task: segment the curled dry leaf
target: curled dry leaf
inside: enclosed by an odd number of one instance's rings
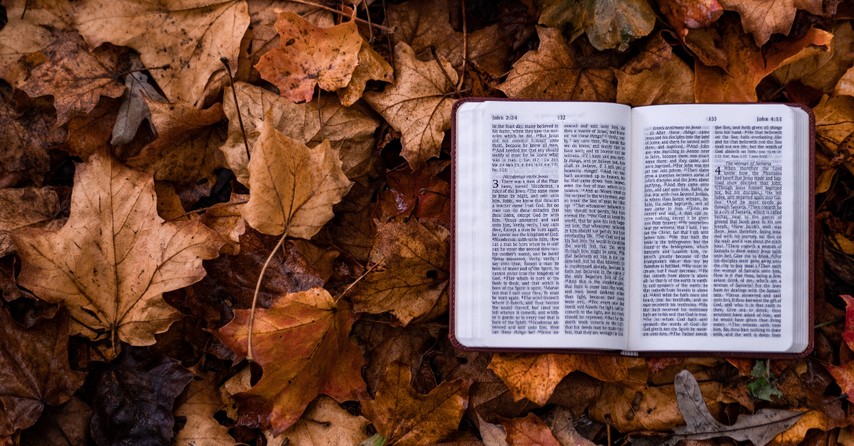
[[[298,420],[310,402],[321,393],[340,401],[363,399],[366,395],[365,385],[360,373],[364,360],[358,347],[349,340],[349,333],[354,320],[353,314],[345,301],[335,302],[326,290],[318,287],[306,291],[280,296],[269,309],[256,309],[253,336],[253,356],[263,368],[261,380],[248,391],[233,396],[238,404],[239,424],[269,428],[275,436],[285,431]],[[219,330],[218,337],[241,357],[247,354],[248,323],[250,310],[235,310],[235,319]]]
[[[42,226],[52,220],[59,211],[59,199],[55,191],[51,188],[13,188],[0,189],[0,258],[14,251],[14,247],[9,233],[16,230],[36,226]]]
[[[410,47],[404,43],[398,43],[395,49],[395,83],[379,93],[372,92],[364,95],[365,100],[390,123],[394,129],[402,133],[402,147],[401,155],[409,164],[412,169],[417,170],[426,160],[439,155],[445,130],[450,128],[451,109],[453,104],[452,94],[459,76],[450,64],[441,57],[425,62],[419,61]]]
[[[86,162],[76,167],[70,217],[66,225],[56,232],[22,231],[12,235],[24,265],[18,282],[48,302],[62,302],[69,310],[74,321],[73,331],[95,339],[109,336],[116,350],[118,339],[134,345],[149,345],[155,343],[154,334],[165,331],[180,314],[162,300],[162,293],[190,285],[203,278],[202,260],[216,257],[223,242],[213,231],[196,222],[165,223],[157,214],[153,179],[148,175],[128,169],[106,154],[96,153]]]
[[[363,414],[373,422],[379,432],[386,440],[386,444],[403,446],[425,444],[437,442],[457,429],[463,414],[468,405],[468,393],[471,382],[464,380],[445,381],[427,394],[421,394],[415,391],[410,384],[411,374],[408,365],[396,361],[388,367],[384,379],[379,382],[374,399],[362,402]]]
[[[302,418],[281,435],[277,437],[268,436],[268,445],[277,444],[307,446],[324,446],[328,445],[357,446],[367,438],[367,428],[370,423],[367,419],[359,415],[352,415],[332,399],[324,396],[320,396]]]
[[[225,57],[236,67],[240,42],[249,24],[248,8],[245,1],[193,0],[169,0],[158,2],[140,2],[132,0],[87,0],[75,3],[73,10],[75,24],[80,33],[92,47],[97,47],[106,42],[132,48],[140,53],[140,58],[169,100],[187,102],[194,106],[201,106],[205,98],[205,91],[214,73],[225,74],[220,58]]]
[[[68,313],[62,310],[54,318],[40,321],[28,329],[24,329],[13,320],[5,308],[0,307],[0,440],[34,424],[39,418],[46,405],[59,405],[68,400],[83,383],[84,375],[71,370],[68,361]]]
[[[284,135],[273,127],[269,119],[265,121],[254,150],[254,155],[248,165],[249,175],[250,199],[240,210],[249,225],[265,234],[278,235],[285,232],[289,235],[308,239],[315,235],[333,216],[332,206],[340,201],[349,190],[352,184],[343,172],[337,150],[333,149],[326,140],[312,150],[300,142]]]
[[[351,21],[328,28],[319,28],[294,13],[284,12],[279,15],[275,27],[279,34],[279,46],[263,55],[256,66],[262,78],[279,87],[281,95],[294,102],[309,102],[313,98],[315,85],[326,91],[333,91],[346,87],[349,83],[359,61],[359,54],[362,43],[355,21]]]
[[[377,227],[377,232],[370,256],[370,263],[375,267],[356,285],[351,294],[356,311],[376,314],[390,312],[405,325],[417,318],[434,312],[437,306],[447,303],[448,283],[448,269],[449,231],[440,225],[420,222],[412,218],[409,222],[396,222],[380,223]]]
[[[739,0],[719,0],[725,9],[738,11],[741,17],[741,23],[746,31],[752,33],[757,46],[762,46],[768,41],[773,33],[788,35],[794,21],[797,9],[802,9],[816,15],[822,15],[822,0],[779,0],[771,1],[751,0],[747,1]]]

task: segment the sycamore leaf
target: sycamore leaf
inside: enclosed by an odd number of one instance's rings
[[[215,73],[224,74],[224,68],[220,60],[224,56],[236,67],[239,44],[249,24],[247,4],[243,1],[201,0],[170,0],[155,2],[142,2],[131,0],[84,0],[74,4],[73,12],[78,30],[92,47],[97,47],[106,42],[132,48],[140,53],[140,59],[150,72],[161,89],[170,100],[187,102],[195,106],[201,106],[209,83]],[[167,66],[160,69],[151,68]]]
[[[263,55],[256,67],[262,78],[277,86],[283,96],[294,102],[310,102],[316,85],[327,91],[334,91],[347,86],[359,61],[359,53],[362,40],[354,20],[328,28],[318,28],[294,13],[287,12],[280,14],[275,26],[280,36],[280,46]]]
[[[364,39],[358,54],[358,63],[347,86],[337,92],[342,104],[346,106],[351,106],[361,98],[368,81],[373,80],[391,82],[394,80],[394,71],[390,64],[370,46]]]
[[[445,130],[450,129],[450,115],[453,101],[450,95],[455,87],[458,77],[452,66],[442,58],[425,62],[416,59],[414,51],[404,43],[398,43],[395,49],[395,83],[379,93],[368,93],[364,95],[365,100],[390,123],[394,129],[403,133],[401,154],[413,170],[417,170],[426,160],[439,155]]]
[[[84,374],[70,370],[68,360],[68,313],[62,310],[52,320],[42,320],[28,329],[24,329],[13,320],[5,308],[0,308],[0,439],[32,425],[36,422],[46,405],[58,405],[66,402],[83,382]]]
[[[540,23],[553,28],[561,28],[566,24],[576,31],[573,38],[581,32],[586,32],[589,41],[596,49],[601,50],[616,48],[621,51],[625,51],[632,40],[648,35],[652,30],[655,23],[655,13],[646,1],[640,0],[584,0],[573,2],[568,2],[557,0],[552,0],[544,2]]]
[[[658,4],[661,11],[671,25],[675,28],[679,35],[683,37],[688,34],[688,29],[704,28],[709,26],[720,18],[723,14],[723,9],[718,0],[659,0]]]
[[[268,445],[277,444],[303,446],[324,446],[329,445],[356,446],[367,437],[366,429],[370,423],[367,419],[359,415],[352,415],[332,399],[324,396],[320,396],[305,415],[279,437],[272,438],[268,437]]]
[[[78,33],[71,31],[53,31],[53,42],[42,50],[22,57],[11,71],[7,78],[15,87],[24,91],[31,97],[50,95],[54,97],[54,102],[57,112],[57,125],[65,124],[71,117],[88,113],[96,106],[101,96],[116,98],[124,93],[125,87],[113,78],[112,67],[108,67],[92,53]]]
[[[175,415],[187,418],[184,426],[177,434],[173,444],[183,446],[215,446],[235,443],[234,439],[228,434],[228,429],[217,422],[213,415],[223,406],[221,397],[212,374],[206,374],[202,377],[194,377],[187,388],[186,395],[175,411]]]
[[[614,101],[616,94],[613,70],[606,66],[598,66],[595,57],[591,57],[592,50],[588,51],[567,45],[559,30],[552,28],[537,27],[540,42],[539,49],[528,52],[514,64],[504,83],[497,87],[510,97],[537,99],[558,99]]]
[[[379,432],[386,440],[386,444],[403,446],[435,443],[457,429],[463,414],[468,405],[468,395],[471,382],[466,380],[445,381],[427,394],[420,394],[412,388],[409,366],[400,362],[394,362],[388,367],[384,379],[377,384],[375,399],[362,402],[363,412],[366,417],[373,422]]]
[[[390,312],[405,325],[417,318],[433,313],[437,306],[446,305],[448,289],[448,253],[449,231],[438,224],[424,223],[412,219],[407,222],[391,222],[378,224],[375,241],[370,256],[370,263],[375,266],[353,289],[353,302],[356,311],[376,314]]]
[[[530,412],[525,418],[505,420],[501,423],[507,432],[507,439],[508,443],[516,446],[561,446],[561,443],[557,440],[547,424],[534,414]]]
[[[804,413],[777,409],[762,409],[752,415],[739,415],[735,423],[731,425],[726,425],[719,422],[711,415],[695,378],[689,371],[683,370],[677,374],[674,385],[676,392],[679,409],[688,425],[674,428],[674,435],[668,443],[673,445],[682,440],[700,440],[726,436],[737,441],[750,441],[757,446],[764,446],[780,433],[794,425]]]
[[[565,376],[574,371],[581,371],[597,379],[608,382],[620,381],[628,378],[630,368],[645,364],[642,359],[613,356],[598,356],[567,354],[542,354],[538,355],[524,354],[495,354],[488,367],[507,384],[514,399],[518,400],[524,397],[540,406],[546,404],[558,384]]]
[[[157,215],[153,179],[148,175],[126,168],[108,155],[96,152],[87,162],[77,166],[72,197],[70,217],[66,225],[56,232],[23,231],[12,235],[24,265],[18,282],[48,302],[62,302],[70,311],[74,324],[73,330],[94,339],[108,334],[116,350],[118,339],[134,345],[149,345],[155,343],[154,334],[165,331],[180,314],[162,300],[162,293],[184,287],[196,282],[205,275],[201,260],[215,258],[223,242],[215,233],[197,222],[166,223]]]
[[[0,258],[15,250],[8,232],[20,229],[43,224],[54,218],[59,211],[59,199],[55,191],[50,188],[31,188],[14,189],[10,188],[0,189]]]
[[[746,31],[752,33],[757,47],[765,44],[773,33],[788,34],[794,21],[796,9],[803,9],[815,15],[822,15],[822,0],[776,0],[772,1],[752,0],[719,0],[725,9],[738,11],[741,16],[741,23]]]
[[[250,174],[249,185],[251,192],[249,202],[240,210],[249,225],[263,233],[270,235],[278,235],[284,232],[292,236],[309,239],[313,236],[333,217],[332,206],[340,201],[349,190],[352,184],[343,173],[338,153],[325,141],[311,150],[301,142],[285,136],[265,120],[248,168]]]
[[[364,360],[358,347],[348,339],[354,318],[345,301],[335,302],[326,290],[318,287],[306,291],[280,296],[269,309],[257,309],[254,324],[253,341],[254,357],[264,370],[259,382],[248,391],[234,395],[239,407],[239,423],[272,429],[274,435],[280,434],[297,422],[308,405],[318,394],[325,394],[340,402],[361,399],[366,396],[365,384],[360,373]],[[236,310],[234,319],[219,330],[218,337],[240,356],[246,356],[249,310]]]
[[[624,103],[634,106],[675,103],[694,103],[694,77],[691,68],[677,56],[673,52],[670,46],[659,33],[652,39],[648,41],[643,51],[619,70],[615,72],[618,81],[617,94],[617,102]]]
[[[762,50],[755,46],[750,36],[742,32],[739,24],[732,17],[726,17],[718,21],[723,42],[722,47],[728,58],[726,70],[716,67],[708,67],[699,62],[695,62],[695,95],[697,102],[755,102],[757,98],[755,89],[761,80],[778,68],[811,54],[803,50],[811,46],[828,47],[833,37],[831,33],[811,27],[803,36],[796,40],[787,40],[772,44]]]

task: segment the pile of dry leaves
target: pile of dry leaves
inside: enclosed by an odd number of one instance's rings
[[[0,444],[349,444],[546,445],[768,442],[776,444],[854,444],[852,408],[844,394],[854,394],[854,298],[854,244],[854,6],[834,0],[575,0],[300,1],[124,0],[2,0],[0,10]],[[711,358],[628,358],[612,356],[487,354],[456,351],[447,340],[449,265],[449,126],[452,101],[467,96],[615,101],[636,105],[667,103],[785,101],[810,105],[817,119],[817,260],[815,352],[805,360],[758,360]]]

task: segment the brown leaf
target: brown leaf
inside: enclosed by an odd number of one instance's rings
[[[738,11],[741,16],[741,23],[746,31],[752,33],[757,46],[762,46],[768,41],[773,33],[788,35],[794,21],[796,10],[803,9],[813,14],[822,15],[822,0],[780,0],[770,1],[753,0],[749,1],[739,0],[719,0],[725,9]]]
[[[241,212],[249,225],[265,234],[274,235],[285,233],[292,236],[310,239],[333,217],[332,206],[340,201],[350,188],[351,183],[343,173],[338,153],[326,141],[313,149],[281,133],[265,120],[255,147],[255,153],[248,165],[250,175],[249,184],[251,192],[249,201],[242,207]]]
[[[36,444],[49,445],[87,446],[87,435],[92,414],[92,410],[90,406],[79,398],[74,396],[62,406],[46,407],[46,412],[33,427],[22,432],[21,439],[21,444],[38,445]]]
[[[648,41],[644,50],[615,73],[618,82],[616,101],[635,106],[657,104],[682,103],[694,103],[694,78],[692,70],[687,64],[674,54],[670,46],[659,33],[652,39]]]
[[[8,69],[12,67],[22,56],[40,51],[47,47],[53,39],[51,30],[38,20],[33,20],[33,14],[29,14],[20,19],[11,21],[0,28],[0,77],[6,78]],[[7,16],[20,18],[27,3],[17,2],[13,3],[9,2],[5,4]]]
[[[384,436],[387,444],[405,446],[432,443],[440,440],[457,429],[463,414],[468,404],[468,393],[470,382],[463,380],[445,381],[426,395],[418,393],[410,385],[411,375],[408,365],[396,361],[388,367],[385,377],[379,384],[374,399],[362,402],[364,415],[377,427],[378,432]]]
[[[177,433],[173,444],[184,446],[214,446],[234,443],[234,439],[228,434],[228,429],[216,421],[214,415],[223,405],[221,397],[213,375],[208,373],[201,377],[197,376],[190,382],[183,400],[175,410],[175,415],[187,419],[184,427]]]
[[[302,418],[281,435],[274,438],[268,437],[268,444],[282,444],[302,446],[323,446],[327,445],[356,446],[367,438],[366,428],[371,423],[362,416],[352,415],[332,399],[324,396],[320,396]]]
[[[73,116],[83,115],[94,109],[102,96],[116,98],[121,96],[125,90],[125,86],[113,78],[114,67],[105,66],[103,61],[91,53],[90,49],[77,32],[53,31],[51,44],[37,52],[28,54],[21,58],[6,77],[15,87],[24,91],[31,97],[50,95],[54,97],[54,102],[57,112],[57,125],[63,125]]]
[[[348,339],[354,317],[345,301],[335,302],[325,289],[315,288],[307,291],[280,296],[269,309],[256,309],[253,337],[254,357],[264,370],[262,378],[251,390],[234,396],[239,406],[239,423],[270,428],[276,436],[286,430],[298,420],[309,403],[319,394],[325,394],[340,402],[361,399],[366,396],[365,385],[359,372],[364,362],[358,347]],[[241,356],[246,356],[249,310],[236,310],[234,319],[217,333],[223,342]]]
[[[447,299],[448,287],[448,255],[449,231],[443,227],[435,224],[421,223],[413,219],[408,222],[398,222],[380,223],[377,228],[377,235],[370,256],[370,263],[376,266],[356,286],[352,292],[355,311],[377,314],[390,311],[404,326],[413,320],[431,313]]]
[[[165,223],[156,213],[156,201],[152,177],[123,166],[106,154],[96,153],[91,156],[88,162],[77,166],[69,221],[58,231],[49,233],[32,230],[16,233],[13,237],[23,262],[19,283],[48,302],[62,302],[70,310],[73,321],[73,331],[93,338],[110,337],[116,350],[118,339],[136,345],[154,344],[154,334],[165,331],[180,314],[161,299],[162,293],[189,285],[201,279],[205,273],[200,261],[216,257],[223,242],[210,230],[197,222]]]
[[[92,47],[97,47],[106,42],[132,48],[140,53],[140,58],[165,94],[172,101],[183,101],[197,107],[202,105],[205,98],[205,91],[215,74],[221,77],[225,70],[219,58],[226,57],[235,67],[241,39],[249,24],[249,17],[246,3],[242,1],[233,2],[177,0],[154,2],[86,0],[74,4],[73,10],[75,23],[80,33]],[[152,68],[169,65],[162,69]]]
[[[668,21],[676,30],[679,35],[683,37],[688,34],[688,29],[704,28],[709,26],[719,19],[723,14],[723,9],[718,0],[659,0],[658,4],[661,11]]]
[[[838,90],[837,79],[841,85],[844,79],[844,74],[854,62],[854,32],[850,22],[843,22],[835,25],[832,31],[833,37],[831,51],[821,51],[816,49],[810,55],[778,69],[772,74],[783,85],[797,81],[807,86],[821,91],[826,94],[834,93],[834,87],[836,87],[836,94],[846,94]]]
[[[0,189],[0,258],[14,251],[14,247],[9,232],[29,227],[42,227],[56,217],[59,210],[59,199],[54,189],[50,188],[37,188],[32,187],[16,189]]]
[[[561,446],[561,443],[555,438],[548,425],[533,413],[529,413],[525,418],[506,420],[501,423],[507,431],[507,439],[509,443],[515,446]]]
[[[350,106],[357,102],[362,96],[367,82],[372,80],[388,82],[393,82],[394,78],[394,71],[390,64],[370,46],[364,39],[358,54],[358,63],[347,86],[337,92],[339,98],[344,106]]]
[[[527,53],[514,64],[504,83],[497,87],[510,97],[519,98],[613,101],[616,96],[615,80],[613,70],[605,66],[598,66],[595,58],[586,57],[592,51],[576,45],[569,47],[558,29],[538,27],[537,30],[541,44],[538,49]]]
[[[645,386],[638,388],[628,388],[617,383],[604,383],[599,394],[594,402],[589,406],[589,415],[591,419],[604,423],[608,423],[621,432],[628,432],[640,430],[669,430],[681,423],[683,419],[678,410],[675,394],[671,385],[653,386]],[[720,395],[720,384],[712,382],[704,382],[702,388],[707,394],[716,396]],[[712,410],[719,408],[717,400],[712,398]]]
[[[458,77],[452,66],[439,56],[436,60],[423,62],[416,59],[414,51],[404,43],[398,43],[395,49],[395,82],[380,93],[366,93],[363,98],[390,123],[393,128],[403,134],[401,155],[409,164],[412,169],[416,170],[428,159],[438,156],[445,131],[450,128],[450,115],[453,101],[449,94],[454,90]]]
[[[415,172],[406,167],[389,172],[386,176],[386,187],[379,195],[377,199],[376,218],[382,221],[389,221],[399,216],[406,220],[413,216],[422,221],[432,221],[440,223],[446,227],[450,227],[450,183],[436,176],[450,164],[444,160],[433,163],[429,163],[423,168]]]
[[[594,47],[599,50],[616,48],[620,51],[625,51],[632,40],[648,35],[652,30],[655,23],[655,13],[646,1],[640,0],[617,1],[613,0],[583,0],[579,2],[569,3],[556,0],[544,2],[540,23],[554,28],[561,28],[566,24],[576,31],[574,38],[583,30]]]
[[[742,32],[738,23],[729,16],[717,21],[723,41],[722,48],[726,53],[729,61],[725,71],[717,67],[708,67],[699,62],[695,64],[695,97],[698,102],[755,102],[757,98],[755,89],[761,80],[778,68],[806,56],[804,49],[810,46],[827,46],[833,38],[832,34],[812,27],[804,36],[796,40],[773,43],[763,51],[756,47],[750,37]]]
[[[562,446],[595,446],[595,444],[577,432],[574,426],[573,416],[569,409],[558,406],[552,411],[546,419],[549,423],[553,435]]]
[[[375,228],[372,220],[373,206],[372,201],[374,194],[374,189],[355,183],[348,194],[335,208],[336,216],[329,225],[331,235],[337,246],[354,259],[360,262],[368,262],[375,235]]]
[[[227,241],[226,245],[222,248],[221,252],[229,255],[237,255],[240,251],[240,236],[245,232],[246,228],[245,221],[240,213],[240,208],[248,201],[249,196],[245,194],[238,194],[232,193],[229,202],[216,205],[207,210],[201,217],[201,222],[218,233],[223,239]]]
[[[0,439],[32,425],[36,422],[46,405],[58,405],[66,402],[83,382],[84,374],[70,370],[68,360],[68,313],[62,310],[54,319],[42,320],[26,330],[19,326],[11,317],[5,308],[0,308]]]
[[[568,354],[543,354],[539,355],[495,354],[489,366],[509,387],[513,396],[517,400],[525,397],[536,404],[542,406],[548,401],[557,385],[565,376],[574,371],[581,371],[597,379],[608,382],[620,381],[629,377],[629,368],[646,366],[642,359],[613,356],[599,356]]]
[[[854,131],[854,97],[848,96],[842,96],[832,97],[824,96],[818,105],[813,108],[816,119],[816,142],[829,151],[831,155],[837,157],[850,172],[854,172],[854,161],[851,157],[850,137]]]
[[[126,91],[118,111],[116,119],[112,129],[110,144],[114,146],[126,144],[133,140],[143,120],[147,120],[152,133],[156,135],[157,129],[152,121],[150,109],[147,100],[151,100],[159,102],[168,102],[148,81],[147,76],[140,72],[132,72],[125,76]],[[143,68],[141,62],[135,60],[134,68],[139,69]]]
[[[286,12],[280,14],[274,26],[280,35],[279,47],[265,53],[255,67],[261,73],[261,77],[279,88],[281,95],[294,102],[310,102],[314,94],[315,86],[328,91],[334,91],[347,86],[359,60],[359,53],[362,40],[354,20],[328,28],[318,28],[294,13]]]

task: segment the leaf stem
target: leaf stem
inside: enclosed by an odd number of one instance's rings
[[[228,59],[225,56],[220,58],[221,63],[225,66],[229,79],[233,95],[233,99],[235,103],[235,108],[237,113],[239,124],[243,138],[243,140],[247,157],[247,162],[251,159],[249,146],[241,113],[239,108],[239,104],[236,93],[236,89],[234,83]]]
[[[272,259],[275,254],[283,244],[288,234],[288,228],[286,227],[284,232],[275,247],[271,251],[264,264],[259,274],[253,297],[248,325],[247,344],[247,360],[253,362],[253,355],[252,338],[257,302],[261,284],[266,271]]]

